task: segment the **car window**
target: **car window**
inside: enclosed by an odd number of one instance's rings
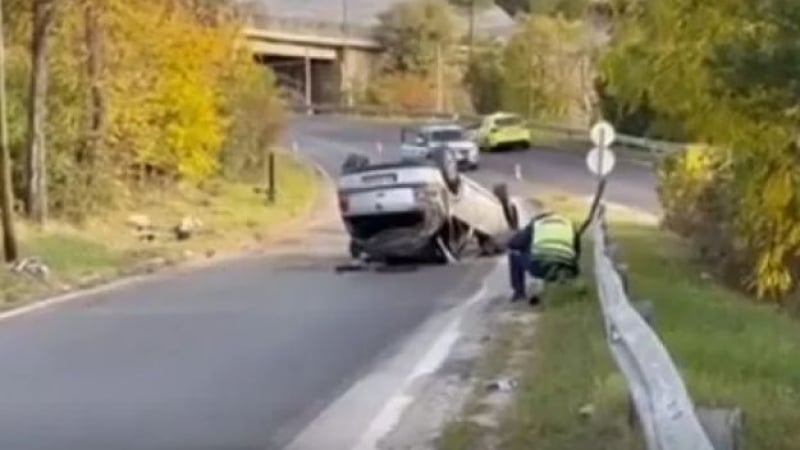
[[[458,129],[447,129],[445,130],[436,130],[431,133],[431,140],[435,142],[449,142],[456,141],[464,139],[464,134],[462,130]]]
[[[495,122],[496,126],[505,127],[518,126],[522,124],[522,122],[520,118],[516,116],[510,116],[506,117],[497,118]]]

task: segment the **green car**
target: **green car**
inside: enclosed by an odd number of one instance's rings
[[[479,146],[482,150],[491,151],[508,148],[528,149],[531,145],[531,131],[519,115],[508,113],[494,113],[483,118],[476,134],[476,140]]]

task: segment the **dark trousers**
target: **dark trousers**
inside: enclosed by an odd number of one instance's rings
[[[570,278],[578,277],[578,268],[577,261],[549,261],[536,259],[532,259],[530,254],[521,252],[511,251],[509,254],[509,265],[511,286],[515,295],[525,295],[525,280],[526,272],[535,278],[548,282],[555,281],[565,275]]]

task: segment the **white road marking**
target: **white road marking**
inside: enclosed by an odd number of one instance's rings
[[[48,309],[73,300],[116,290],[133,283],[140,282],[145,279],[148,275],[139,275],[114,281],[97,287],[83,290],[79,290],[56,296],[44,300],[36,301],[24,306],[14,308],[4,312],[0,313],[0,321],[4,321],[38,311]]]
[[[488,292],[485,281],[481,288],[459,307],[459,312],[437,338],[431,347],[417,363],[412,371],[392,397],[388,400],[380,412],[370,424],[366,431],[360,438],[353,450],[376,450],[378,441],[390,432],[399,421],[403,413],[414,400],[407,392],[414,382],[421,377],[432,374],[443,364],[460,335],[460,326],[467,309],[482,299]]]

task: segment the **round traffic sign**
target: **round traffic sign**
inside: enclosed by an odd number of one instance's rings
[[[614,154],[611,150],[605,149],[602,151],[598,148],[594,148],[588,153],[586,161],[587,166],[592,174],[604,177],[611,173],[614,168],[616,160]]]
[[[615,131],[612,125],[605,121],[600,121],[593,126],[590,132],[590,138],[593,144],[598,147],[608,147],[615,141],[616,137]]]

